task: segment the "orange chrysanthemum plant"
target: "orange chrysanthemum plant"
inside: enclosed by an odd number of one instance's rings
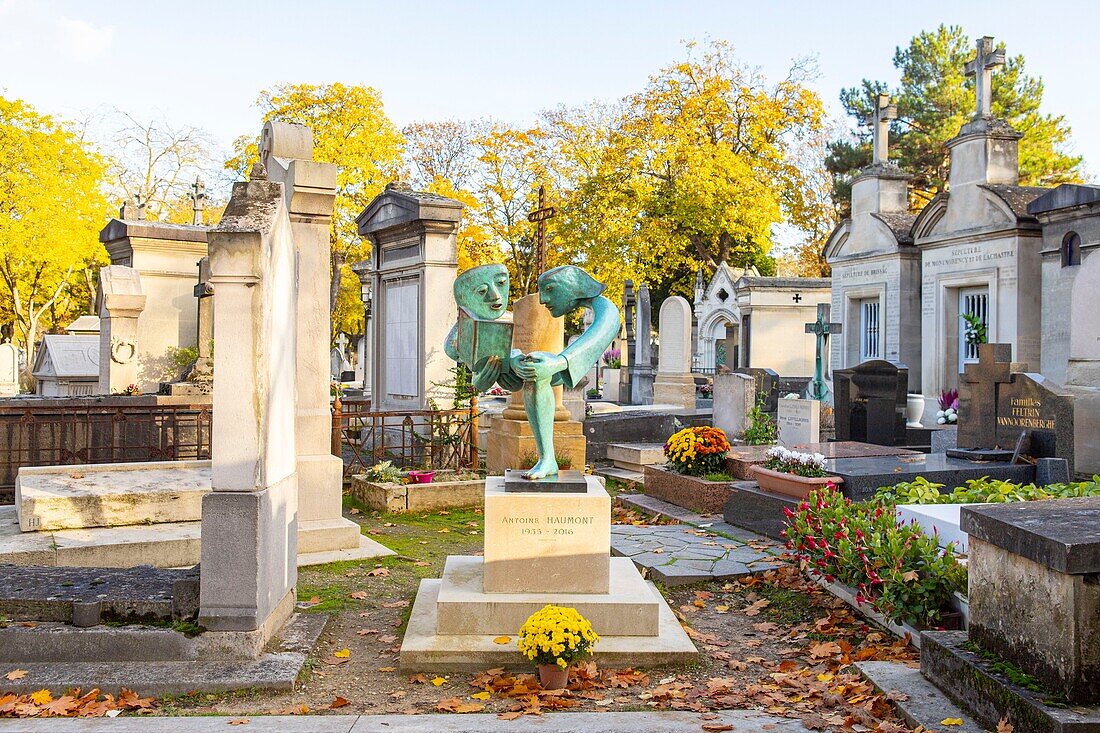
[[[664,446],[664,451],[670,468],[679,473],[696,476],[704,476],[725,471],[726,453],[730,450],[731,446],[723,430],[710,426],[684,428],[670,437]]]

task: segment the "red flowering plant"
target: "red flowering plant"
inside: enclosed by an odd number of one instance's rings
[[[857,590],[857,603],[867,603],[892,621],[904,621],[918,626],[931,627],[939,623],[954,591],[966,589],[966,568],[956,560],[953,545],[941,550],[936,537],[927,537],[916,524],[898,523],[895,506],[880,499],[854,503],[830,486],[823,490],[814,492],[793,511],[786,508],[787,526],[784,532],[788,548],[806,569],[822,576],[828,581],[838,581]]]

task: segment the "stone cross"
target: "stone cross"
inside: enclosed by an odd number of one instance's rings
[[[898,117],[897,106],[891,103],[889,95],[880,93],[875,95],[873,99],[873,109],[867,119],[872,129],[872,165],[883,165],[888,163],[889,147],[889,128],[890,122]]]
[[[816,355],[814,380],[810,383],[811,399],[824,400],[827,395],[827,388],[825,384],[823,359],[829,336],[833,334],[838,334],[842,332],[842,324],[829,322],[831,311],[831,304],[822,303],[817,305],[817,321],[805,324],[805,333],[816,335]]]
[[[976,41],[976,57],[967,63],[964,70],[966,75],[975,77],[976,102],[976,118],[991,116],[992,86],[992,75],[993,69],[1005,65],[1006,54],[1003,48],[993,49],[993,37],[985,36]]]
[[[994,447],[990,442],[995,442],[997,401],[999,385],[1011,382],[1013,372],[1026,372],[1027,364],[1012,362],[1012,344],[998,343],[979,344],[979,359],[977,363],[967,364],[961,380],[958,438],[957,445],[962,448],[985,448]]]
[[[545,185],[540,185],[538,192],[538,208],[528,215],[528,220],[537,224],[536,250],[535,257],[535,273],[536,277],[545,271],[546,237],[546,220],[556,217],[556,208],[545,206]]]
[[[193,191],[192,195],[193,205],[193,225],[203,225],[203,212],[205,208],[205,201],[206,197],[204,181],[197,175],[195,182],[191,187]]]

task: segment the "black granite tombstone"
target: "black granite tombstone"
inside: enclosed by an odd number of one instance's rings
[[[771,413],[776,413],[778,408],[779,388],[779,376],[773,369],[763,368],[742,367],[735,370],[735,373],[751,376],[755,382],[755,389],[758,399],[762,397],[764,401],[764,412]]]
[[[870,360],[852,368],[834,371],[835,418],[836,440],[856,441],[881,445],[903,445],[906,440],[906,411],[908,380],[908,369],[904,364],[883,360]]]

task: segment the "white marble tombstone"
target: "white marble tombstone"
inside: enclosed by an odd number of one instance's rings
[[[141,363],[138,334],[138,321],[147,301],[138,272],[132,268],[120,265],[113,265],[100,268],[96,305],[100,324],[99,394],[123,394],[130,385],[141,386],[140,371]]]
[[[659,341],[658,368],[654,383],[654,402],[658,404],[674,404],[692,411],[695,407],[695,384],[691,372],[691,333],[692,313],[690,303],[682,296],[672,296],[665,300],[659,311]]]
[[[262,641],[278,630],[293,611],[297,578],[298,478],[296,467],[296,389],[297,307],[296,256],[282,183],[269,182],[258,164],[249,182],[236,183],[222,221],[210,233],[210,279],[217,294],[214,304],[214,371],[212,447],[212,491],[203,498],[201,530],[200,623],[210,631],[255,631]]]
[[[777,422],[779,443],[786,446],[820,442],[820,430],[821,402],[816,400],[783,398],[778,400]]]
[[[2,343],[0,347],[0,397],[9,397],[18,394],[19,390],[19,352],[16,346],[10,343]]]

